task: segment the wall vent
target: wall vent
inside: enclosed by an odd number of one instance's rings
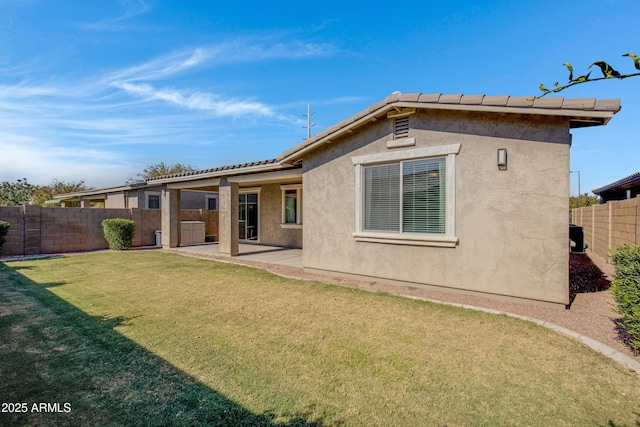
[[[409,117],[403,117],[395,119],[394,124],[394,138],[396,139],[401,138],[405,138],[409,136]]]

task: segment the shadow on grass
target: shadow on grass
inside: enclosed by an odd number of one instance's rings
[[[591,260],[585,253],[570,253],[569,266],[570,300],[570,305],[573,301],[578,293],[584,293],[599,292],[606,290],[610,287],[610,282],[603,273]]]
[[[610,420],[609,421],[607,424],[607,427],[627,427],[631,425],[623,424],[617,424]],[[637,427],[640,427],[640,412],[635,412],[634,414],[636,418],[636,420],[634,424],[633,425]]]
[[[207,387],[162,359],[117,333],[114,328],[131,320],[127,318],[106,318],[89,316],[45,289],[60,284],[36,284],[0,262],[0,398],[3,403],[26,403],[25,412],[0,413],[0,425],[84,426],[88,425],[115,426],[130,425],[159,426],[321,426],[323,422],[308,423],[306,414],[298,414],[287,422],[276,422],[276,416],[269,414],[255,414]]]

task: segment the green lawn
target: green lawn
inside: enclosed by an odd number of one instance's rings
[[[572,340],[531,323],[512,318],[312,282],[285,279],[257,269],[151,251],[97,253],[0,264],[0,402],[28,402],[28,414],[0,413],[0,425],[254,425],[435,426],[501,425],[552,426],[640,426],[640,379],[628,370]],[[32,403],[70,403],[71,412],[32,412]]]

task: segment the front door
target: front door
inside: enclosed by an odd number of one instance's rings
[[[257,242],[258,240],[258,194],[256,193],[239,194],[239,238],[240,240]]]

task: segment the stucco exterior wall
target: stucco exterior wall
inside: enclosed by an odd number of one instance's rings
[[[112,193],[108,193],[105,202],[105,208],[112,209],[126,209],[126,196],[125,192],[121,191],[121,192]]]
[[[150,186],[142,189],[124,191],[108,193],[105,202],[105,208],[112,209],[125,209],[137,208],[146,209],[147,207],[146,198],[147,194],[151,194],[161,196],[162,186]],[[215,192],[208,192],[183,190],[181,193],[181,209],[207,209],[206,197],[215,195]]]
[[[181,197],[181,205],[182,209],[207,209],[206,196],[212,196],[217,194],[213,192],[209,192],[193,191],[183,190]]]
[[[302,229],[298,228],[284,228],[281,226],[282,220],[282,191],[279,184],[269,184],[261,186],[259,202],[260,232],[260,243],[264,245],[271,245],[298,248],[302,248]]]
[[[568,119],[549,117],[542,119],[529,116],[454,112],[430,110],[409,116],[410,136],[416,139],[415,147],[387,149],[387,141],[393,139],[393,119],[384,119],[313,152],[304,159],[303,195],[305,204],[304,249],[303,261],[305,268],[385,279],[560,304],[568,304],[568,226],[567,203],[569,191],[569,151],[571,138]],[[356,207],[355,172],[351,157],[409,149],[443,146],[450,144],[462,144],[455,160],[455,234],[459,240],[454,248],[413,246],[382,243],[358,242],[354,239]],[[498,147],[508,150],[508,171],[499,171],[496,162]]]

